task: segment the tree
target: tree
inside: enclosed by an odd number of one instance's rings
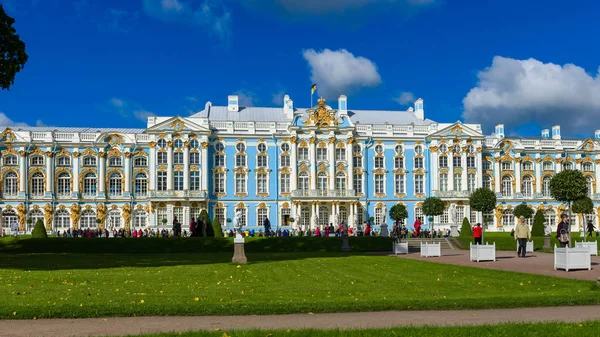
[[[423,201],[422,208],[423,213],[428,217],[432,217],[442,215],[444,212],[445,206],[443,202],[440,198],[436,197],[428,197]],[[433,220],[432,222],[431,229],[433,233]]]
[[[212,226],[213,232],[213,236],[218,237],[223,237],[223,231],[219,220],[217,216],[213,221]]]
[[[528,219],[532,217],[535,211],[524,203],[517,205],[513,211],[513,215],[517,218],[519,218],[522,216],[526,219]]]
[[[8,90],[13,83],[16,75],[24,66],[28,59],[25,49],[25,44],[20,38],[16,31],[12,26],[16,22],[13,18],[7,15],[1,3],[0,6],[0,88],[3,90]]]
[[[202,225],[201,232],[203,237],[214,237],[214,232],[210,218],[207,211],[206,210],[202,210],[200,214],[201,224]]]
[[[549,186],[551,195],[556,201],[568,204],[567,205],[568,213],[570,220],[572,211],[571,204],[576,200],[587,197],[587,182],[582,172],[577,170],[564,170],[552,177]]]
[[[483,213],[481,214],[486,214],[491,212],[495,210],[496,204],[496,196],[494,192],[487,188],[482,187],[477,189],[471,194],[469,198],[469,202],[471,209]],[[486,220],[484,218],[484,223]]]
[[[32,238],[48,238],[47,233],[43,223],[41,219],[38,219],[35,224],[34,228],[31,235],[32,235]]]
[[[460,237],[471,237],[472,235],[472,231],[470,223],[467,217],[466,216],[463,220],[461,228]]]
[[[593,214],[594,212],[594,206],[593,202],[590,197],[586,196],[585,197],[575,200],[572,205],[572,211],[583,216],[585,214]],[[582,224],[585,229],[585,224],[586,223]],[[584,239],[586,239],[586,237],[584,234]]]
[[[545,218],[544,214],[542,210],[538,210],[535,214],[531,233],[532,237],[543,237],[545,233],[544,222],[545,222]]]
[[[395,221],[397,226],[401,222],[408,217],[408,213],[405,205],[401,204],[395,204],[389,211],[389,216]]]

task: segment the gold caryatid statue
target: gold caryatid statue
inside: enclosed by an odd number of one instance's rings
[[[329,109],[325,104],[326,100],[321,97],[318,101],[318,105],[314,108],[308,110],[309,116],[306,122],[306,126],[328,127],[333,126],[338,127],[338,121],[335,116],[336,112],[337,111]]]

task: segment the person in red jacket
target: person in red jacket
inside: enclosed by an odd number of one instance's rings
[[[473,235],[475,244],[477,244],[481,245],[482,243],[482,228],[480,223],[477,223],[475,227],[472,228]]]
[[[414,221],[414,226],[413,226],[416,232],[416,237],[420,237],[421,231],[421,227],[422,223],[420,218],[416,218],[415,223]]]

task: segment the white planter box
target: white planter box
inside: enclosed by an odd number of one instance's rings
[[[577,269],[586,269],[591,270],[591,257],[589,251],[589,249],[580,247],[578,248],[568,248],[570,247],[558,248],[555,244],[554,255],[554,269],[563,269],[567,271]]]
[[[437,243],[425,243],[421,242],[420,247],[421,257],[440,257],[441,255],[441,246],[439,242]]]
[[[400,243],[393,243],[393,253],[396,254],[408,254],[408,242],[404,242]]]
[[[534,245],[533,241],[530,241],[526,243],[526,253],[533,252],[534,252]],[[519,248],[518,240],[516,245],[517,253],[518,251],[518,246]]]
[[[575,242],[575,248],[585,248],[589,249],[590,256],[591,255],[598,256],[598,249],[597,242],[595,241],[591,241],[589,242]]]
[[[483,245],[473,245],[473,243],[470,243],[470,261],[478,261],[476,262],[485,261],[496,261],[496,250],[495,243],[491,245],[487,244]]]

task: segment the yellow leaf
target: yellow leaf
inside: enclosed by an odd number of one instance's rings
[[[141,301],[140,299],[140,303],[143,304],[146,302],[142,299]]]
[[[240,267],[241,269],[241,265],[237,265],[238,270]]]
[[[16,315],[16,312],[13,312],[13,316]]]
[[[80,307],[83,307],[83,304],[80,304]]]
[[[197,297],[193,299],[196,301],[199,301],[199,298]]]

